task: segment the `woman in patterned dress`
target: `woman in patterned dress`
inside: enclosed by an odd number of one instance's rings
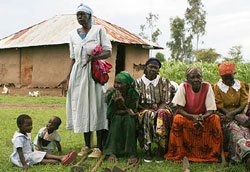
[[[249,126],[250,128],[250,123],[249,119],[243,112],[248,102],[248,93],[249,87],[247,83],[238,80],[234,78],[235,72],[235,63],[221,63],[217,66],[222,79],[214,85],[214,89],[216,104],[219,114],[221,118],[222,127],[224,135],[224,149],[229,151],[229,157],[232,161],[237,162],[242,162],[247,161],[248,166],[248,170],[250,170],[250,138],[250,133]]]
[[[168,143],[170,129],[172,121],[173,115],[169,105],[171,102],[172,86],[169,80],[158,75],[159,70],[161,67],[161,62],[156,58],[149,58],[145,65],[146,67],[144,73],[142,77],[136,80],[136,86],[140,92],[139,109],[139,113],[138,117],[139,121],[139,140],[141,147],[143,147],[146,152],[144,158],[144,162],[152,162],[153,156],[151,149],[151,144],[154,142],[158,144],[158,148],[156,154],[156,162],[159,163],[163,162],[164,158],[163,156],[166,151]]]

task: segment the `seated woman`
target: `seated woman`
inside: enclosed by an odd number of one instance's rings
[[[246,116],[250,117],[250,91],[249,89],[248,98],[248,109],[246,113]]]
[[[248,84],[244,82],[234,79],[235,71],[235,64],[231,63],[221,63],[217,66],[222,79],[214,85],[214,89],[215,97],[217,108],[220,113],[222,123],[222,127],[224,135],[224,143],[228,143],[223,147],[228,150],[230,159],[236,162],[241,162],[245,160],[249,163],[250,168],[250,139],[249,120],[243,112],[248,102]],[[249,127],[247,128],[243,126]]]
[[[156,162],[159,163],[163,162],[164,158],[163,156],[165,153],[168,143],[169,134],[172,120],[173,116],[172,112],[170,108],[171,98],[172,93],[174,90],[169,80],[158,75],[159,70],[161,67],[161,62],[156,58],[149,58],[145,65],[144,75],[140,78],[136,80],[136,86],[140,92],[139,109],[140,112],[138,117],[139,119],[139,134],[138,134],[140,145],[146,152],[144,159],[145,162],[152,162],[152,158],[151,145],[154,142],[158,144],[158,148],[156,154]]]
[[[106,94],[106,101],[108,105],[107,115],[109,122],[109,130],[106,142],[105,143],[103,153],[109,155],[108,161],[113,162],[117,162],[117,158],[116,155],[122,151],[125,151],[130,157],[127,163],[131,164],[137,161],[136,152],[137,145],[136,142],[136,117],[135,113],[138,107],[139,94],[135,88],[134,80],[128,72],[124,71],[115,76],[114,88],[109,89]]]
[[[220,157],[222,145],[223,137],[220,124],[220,120],[219,116],[213,114],[213,111],[216,110],[216,106],[215,102],[214,95],[211,85],[209,83],[202,81],[202,73],[200,67],[192,67],[187,69],[186,73],[187,81],[182,83],[179,87],[173,100],[173,103],[177,104],[177,112],[174,118],[171,130],[169,143],[168,152],[164,157],[169,160],[174,160],[181,161],[185,156],[191,161],[201,162],[204,161],[213,161],[218,162]]]

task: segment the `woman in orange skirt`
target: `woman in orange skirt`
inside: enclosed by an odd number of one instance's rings
[[[171,130],[169,143],[168,148],[168,152],[165,156],[166,159],[171,160],[182,160],[186,156],[188,160],[197,162],[212,161],[216,162],[220,161],[221,152],[223,140],[222,130],[221,129],[219,116],[212,113],[216,110],[216,107],[214,95],[211,85],[209,83],[202,81],[202,73],[200,67],[192,67],[188,68],[186,73],[187,81],[182,83],[179,87],[177,92],[173,100],[173,103],[177,104],[177,108],[178,110],[174,118]]]

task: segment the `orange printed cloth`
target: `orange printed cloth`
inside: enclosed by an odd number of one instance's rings
[[[220,118],[216,115],[212,115],[203,121],[204,128],[200,127],[195,127],[193,121],[179,114],[177,114],[174,118],[171,130],[169,143],[168,148],[168,153],[164,157],[169,160],[173,160],[182,161],[185,155],[189,161],[201,162],[210,161],[216,162],[220,161],[221,150],[223,143],[223,136],[220,124]]]
[[[233,63],[228,63],[230,62],[226,63],[219,63],[218,66],[219,73],[220,75],[233,74],[235,73],[235,64]]]

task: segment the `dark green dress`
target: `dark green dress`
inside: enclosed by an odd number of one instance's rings
[[[123,152],[127,153],[129,155],[136,155],[136,149],[137,145],[136,140],[136,117],[132,117],[128,114],[130,113],[117,114],[114,112],[118,109],[123,109],[123,107],[119,107],[117,103],[112,100],[112,96],[113,96],[115,92],[115,88],[111,88],[107,91],[106,96],[106,101],[108,104],[108,110],[107,115],[110,123],[109,130],[106,142],[105,143],[103,153],[108,155],[115,154]],[[139,96],[139,95],[138,91],[134,89],[134,90],[129,92],[125,98],[126,106],[131,109],[135,112],[137,111]]]

